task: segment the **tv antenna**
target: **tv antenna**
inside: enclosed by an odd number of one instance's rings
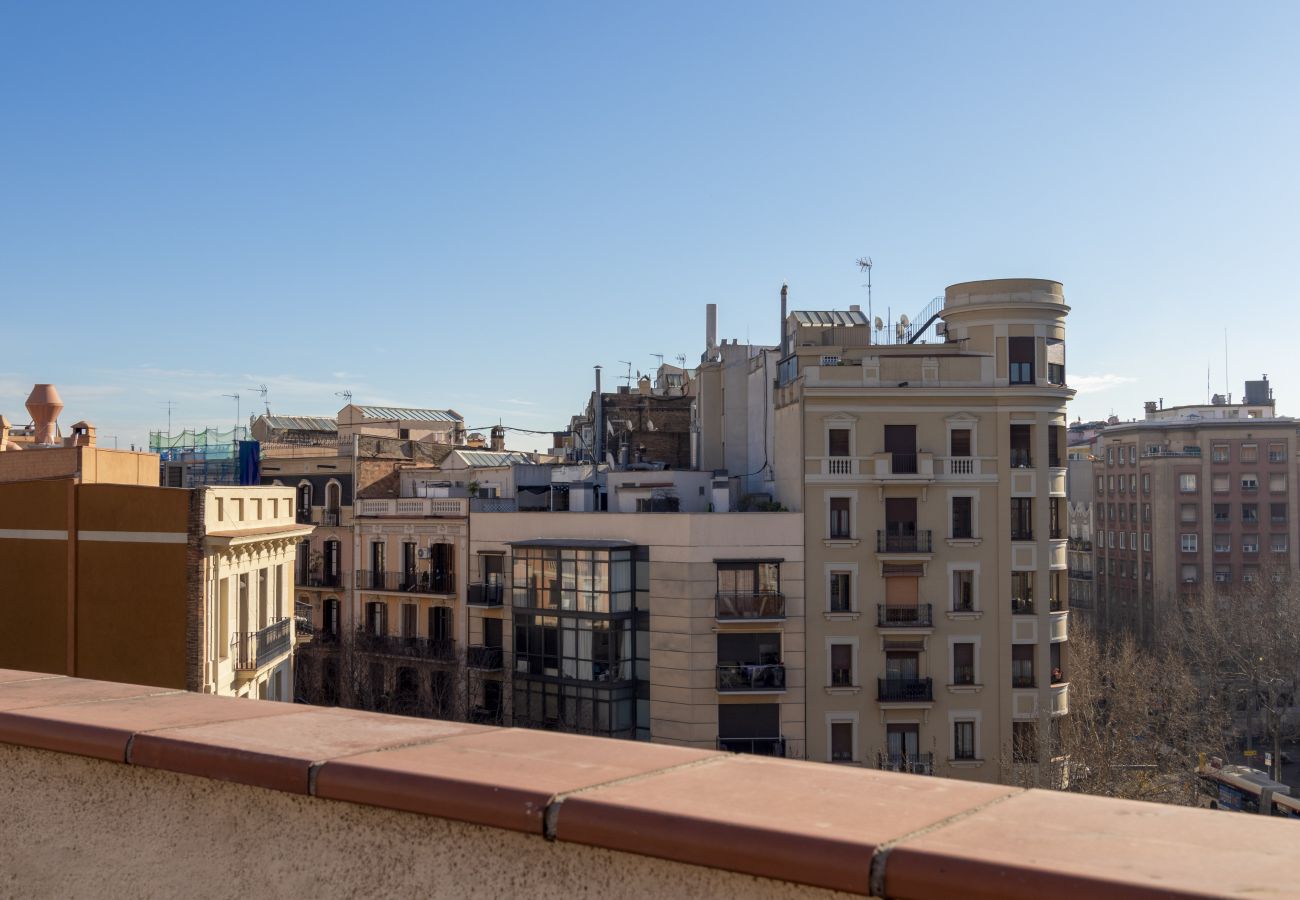
[[[686,365],[686,355],[682,353],[678,353],[675,358],[677,361],[679,367],[684,369]]]
[[[260,394],[265,408],[266,415],[270,415],[269,405],[267,398],[269,389],[267,385],[263,383],[256,387],[249,389]]]
[[[160,405],[165,405],[167,409],[168,422],[167,431],[168,438],[171,436],[171,418],[172,410],[175,405],[175,401],[169,400],[167,401],[159,401]]]
[[[235,400],[236,406],[236,415],[235,426],[237,430],[240,423],[240,394],[236,393],[230,394],[222,394],[221,396]]]
[[[659,366],[663,366],[664,354],[660,353],[651,353],[650,356],[657,358]]]
[[[868,319],[873,319],[872,298],[872,272],[873,262],[870,257],[860,257],[856,262],[861,272],[865,270],[868,280],[866,284],[868,295]],[[877,330],[881,330],[878,325]]]
[[[632,361],[624,361],[620,360],[619,362],[627,366],[627,372],[625,379],[628,387],[630,388],[632,381]]]
[[[351,405],[352,401],[352,392],[349,390],[344,390],[335,392],[335,396],[342,398],[345,402],[345,405]]]

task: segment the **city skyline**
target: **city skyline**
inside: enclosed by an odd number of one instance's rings
[[[1269,321],[1285,303],[1286,252],[1297,236],[1296,120],[1282,114],[1299,71],[1285,44],[1300,18],[1288,4],[1256,4],[1231,17],[1208,4],[1079,10],[948,5],[919,10],[848,6],[677,8],[677,16],[622,10],[300,8],[192,10],[71,5],[9,8],[0,14],[0,104],[10,128],[0,156],[7,189],[0,220],[0,297],[5,302],[8,352],[0,367],[0,412],[17,422],[32,382],[58,383],[72,415],[89,418],[124,447],[167,425],[166,400],[176,401],[172,429],[228,425],[260,407],[259,384],[277,413],[332,414],[348,390],[358,402],[457,408],[470,424],[561,430],[592,389],[591,366],[603,364],[608,384],[683,353],[692,366],[703,348],[704,304],[719,303],[720,336],[774,344],[780,284],[797,310],[866,304],[856,257],[874,258],[874,311],[913,314],[954,281],[1023,276],[1061,280],[1073,310],[1068,361],[1073,418],[1140,417],[1142,401],[1201,402],[1206,391],[1240,393],[1242,381],[1268,373],[1286,414],[1300,368]],[[538,449],[548,441],[513,432],[510,445]]]

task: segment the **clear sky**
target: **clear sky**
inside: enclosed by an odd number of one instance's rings
[[[775,343],[782,280],[795,308],[841,308],[866,300],[855,257],[874,258],[875,308],[913,314],[952,282],[1024,275],[1062,280],[1068,297],[1068,379],[1080,391],[1071,416],[1140,415],[1142,401],[1203,402],[1208,365],[1214,390],[1230,389],[1267,371],[1285,413],[1300,414],[1296,265],[1300,234],[1300,3],[497,3],[13,3],[0,5],[0,411],[21,424],[31,383],[59,384],[67,423],[89,417],[107,442],[141,442],[172,413],[173,428],[234,424],[236,392],[245,416],[262,401],[251,388],[266,383],[273,412],[332,415],[349,389],[357,402],[457,408],[470,424],[558,430],[583,404],[598,362],[608,381],[683,353],[693,365],[703,348],[704,304],[718,302],[721,336]],[[521,436],[511,446],[547,446]]]

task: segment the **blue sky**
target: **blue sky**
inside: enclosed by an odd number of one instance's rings
[[[1139,416],[1142,400],[1203,401],[1208,364],[1215,390],[1224,390],[1224,329],[1230,390],[1267,371],[1286,413],[1300,413],[1300,355],[1293,352],[1299,197],[1300,4],[1121,3],[783,4],[84,3],[0,4],[0,411],[18,422],[32,382],[58,383],[71,421],[87,417],[124,446],[167,424],[166,400],[174,400],[173,427],[234,424],[236,392],[246,416],[264,382],[275,412],[333,414],[345,389],[359,402],[458,408],[471,424],[560,429],[584,401],[597,362],[608,377],[702,350],[705,303],[718,302],[721,335],[774,343],[782,280],[795,308],[844,308],[865,299],[855,257],[874,258],[875,307],[912,314],[954,281],[1021,275],[1059,279],[1067,287],[1070,381],[1081,390],[1072,414]]]

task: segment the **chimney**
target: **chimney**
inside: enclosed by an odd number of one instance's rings
[[[788,284],[783,283],[780,294],[781,300],[781,305],[779,337],[780,356],[784,357],[787,353],[785,326],[788,313],[787,305],[788,293]]]
[[[717,338],[717,305],[713,303],[706,304],[706,351],[710,353],[715,349]]]
[[[594,424],[594,430],[592,452],[595,464],[599,465],[603,460],[604,432],[603,409],[603,402],[601,390],[601,366],[595,365]]]
[[[83,420],[74,424],[71,429],[72,434],[71,439],[72,446],[95,446],[96,442],[96,431],[95,426]]]
[[[1156,401],[1146,401],[1144,405],[1145,413],[1145,417],[1148,419],[1153,419],[1157,410],[1157,405]]]
[[[860,304],[851,304],[848,309],[853,312],[860,312]]]
[[[35,426],[34,444],[39,445],[47,445],[55,443],[56,424],[58,415],[63,408],[63,404],[55,387],[51,384],[36,384],[26,402],[26,408],[30,415]]]
[[[490,450],[497,452],[501,452],[505,451],[505,430],[503,426],[499,425],[491,427],[490,438]]]
[[[642,395],[649,395],[653,393],[651,380],[648,375],[643,375],[638,380],[637,384],[638,388],[638,392]]]

